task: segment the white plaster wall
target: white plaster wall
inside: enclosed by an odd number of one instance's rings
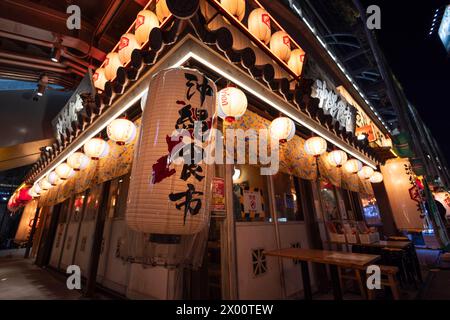
[[[280,277],[280,271],[278,259],[274,257],[266,257],[267,263],[267,271],[266,273],[256,277],[253,274],[252,259],[252,250],[262,248],[265,250],[273,250],[277,248],[275,230],[274,224],[245,222],[236,224],[237,273],[238,275],[238,299],[260,300],[271,299],[282,299],[282,291]]]

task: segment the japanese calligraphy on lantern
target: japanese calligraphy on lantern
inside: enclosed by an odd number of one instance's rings
[[[345,128],[347,132],[355,132],[356,113],[356,109],[351,105],[344,100],[340,95],[336,93],[331,89],[327,88],[326,82],[321,80],[316,80],[312,86],[312,90],[311,97],[320,99],[319,108],[323,109],[325,114],[328,114],[332,116],[334,120],[338,122],[340,126]]]
[[[204,161],[205,151],[213,139],[213,132],[212,128],[215,105],[216,88],[214,83],[196,70],[181,68],[165,70],[157,74],[151,81],[146,106],[143,113],[140,136],[133,164],[126,217],[128,225],[135,230],[148,233],[181,235],[186,234],[195,234],[205,227],[209,218],[209,202],[212,170]]]

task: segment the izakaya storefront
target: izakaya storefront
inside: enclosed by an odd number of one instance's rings
[[[175,1],[150,2],[101,68],[94,73],[93,81],[97,90],[91,97],[77,93],[84,109],[74,119],[58,121],[58,141],[33,169],[26,181],[33,199],[26,204],[23,219],[33,230],[33,253],[38,264],[65,272],[69,265],[80,265],[82,276],[91,282],[93,274],[98,285],[130,298],[280,299],[302,295],[301,272],[296,261],[265,259],[264,250],[294,247],[326,249],[341,238],[348,242],[359,233],[369,237],[382,222],[371,183],[382,183],[382,174],[373,172],[386,159],[380,159],[371,146],[389,149],[389,138],[372,113],[361,106],[362,97],[354,95],[355,89],[323,71],[316,57],[324,52],[305,52],[257,1],[200,1],[199,11],[194,4],[178,8]],[[227,132],[230,128],[245,133],[240,147]],[[314,269],[313,287],[317,288],[324,277],[321,269]],[[172,155],[187,155],[204,161],[188,163]],[[215,145],[215,163],[207,164],[205,156]],[[278,169],[272,174],[261,174],[276,161]],[[243,145],[246,152],[243,157],[239,152]],[[196,141],[196,134],[207,138]],[[234,161],[216,161],[228,157]],[[356,139],[363,134],[366,142]],[[244,7],[227,4],[244,3]],[[222,145],[223,155],[217,153]]]

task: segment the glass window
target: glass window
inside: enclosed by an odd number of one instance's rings
[[[233,202],[234,213],[236,221],[272,221],[269,208],[268,185],[268,181],[266,176],[260,174],[260,167],[252,165],[236,165],[234,169],[233,180]]]
[[[80,193],[75,196],[72,209],[71,222],[79,222],[81,219],[82,212],[85,199],[85,195],[84,193]]]
[[[378,226],[382,225],[382,223],[379,209],[377,203],[376,198],[373,196],[365,195],[361,194],[361,199],[363,210],[363,212],[364,218],[368,226]]]
[[[334,190],[334,186],[326,180],[320,180],[320,196],[322,204],[323,212],[324,216],[326,220],[339,220],[339,215],[338,208],[336,196]]]
[[[278,172],[273,178],[274,191],[275,205],[277,216],[279,222],[295,221],[299,221],[303,220],[303,214],[300,201],[300,189],[298,179],[290,175],[284,173]]]
[[[100,199],[102,191],[102,186],[104,185],[99,184],[101,185],[96,185],[89,190],[87,198],[86,209],[84,217],[84,221],[91,221],[96,219],[97,214],[100,203]]]

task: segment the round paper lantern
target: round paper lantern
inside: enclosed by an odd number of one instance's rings
[[[304,149],[307,154],[313,156],[317,157],[324,153],[325,152],[327,148],[327,144],[326,140],[321,137],[312,137],[305,141]]]
[[[282,31],[278,31],[272,35],[270,42],[270,48],[271,50],[277,57],[286,62],[290,59],[291,51],[290,38],[286,32]]]
[[[119,54],[115,52],[112,52],[107,54],[104,64],[105,75],[107,80],[112,80],[116,77],[117,69],[122,66],[122,64],[119,57]]]
[[[109,147],[108,143],[104,140],[100,138],[94,138],[90,140],[84,145],[84,150],[85,154],[91,158],[93,160],[97,160],[101,158],[103,158],[107,156],[109,152]]]
[[[218,93],[218,115],[222,118],[229,122],[233,122],[238,119],[244,115],[247,109],[248,102],[246,96],[244,92],[237,88],[229,86],[223,89]]]
[[[374,184],[379,183],[381,183],[383,181],[383,177],[382,173],[381,173],[377,171],[378,172],[374,172],[372,176],[370,178],[370,182]]]
[[[135,24],[135,37],[138,43],[141,45],[149,40],[149,36],[152,29],[159,26],[159,21],[157,16],[152,11],[148,10],[143,10],[138,13]]]
[[[60,177],[61,180],[66,180],[71,177],[71,176],[73,173],[73,169],[66,163],[61,163],[55,170],[56,174]]]
[[[131,56],[134,49],[140,49],[140,46],[134,35],[130,33],[126,33],[121,37],[118,48],[118,51],[120,62],[124,65],[129,61],[131,60]]]
[[[301,49],[294,49],[291,53],[288,63],[289,68],[299,77],[302,73],[305,56],[305,52]]]
[[[52,188],[52,186],[44,177],[39,183],[39,185],[42,191],[46,191]]]
[[[32,200],[32,196],[29,193],[29,192],[31,189],[25,187],[25,188],[20,189],[18,194],[16,200],[19,204],[25,204],[30,201]]]
[[[285,143],[290,140],[295,136],[295,123],[290,118],[286,117],[281,117],[274,119],[269,127],[269,131],[271,138],[281,143]]]
[[[30,188],[30,193],[33,193],[31,194],[36,195],[35,197],[39,196],[41,194],[42,190],[38,183],[35,183],[31,189]]]
[[[74,153],[68,157],[67,162],[67,163],[74,171],[78,171],[83,170],[89,165],[90,159],[90,158],[83,153],[81,152],[76,152]]]
[[[107,132],[109,139],[116,142],[119,145],[124,145],[129,143],[135,139],[136,133],[136,127],[134,123],[126,119],[122,118],[120,119],[116,119],[111,122],[107,127]]]
[[[106,78],[105,69],[103,68],[98,68],[93,75],[92,80],[93,78],[94,86],[98,89],[99,89],[103,91],[104,89],[105,83],[109,80]]]
[[[340,168],[341,167],[347,162],[347,155],[344,151],[340,150],[334,150],[328,154],[328,161],[332,166]]]
[[[229,13],[235,17],[241,22],[245,15],[245,9],[246,7],[245,0],[220,0],[222,7],[226,9]]]
[[[46,177],[47,181],[53,186],[55,186],[61,183],[61,180],[58,174],[55,171],[51,171]]]
[[[37,185],[36,184],[32,186],[28,191],[29,195],[33,198],[35,198],[39,197],[39,193],[36,192],[36,187]],[[40,193],[40,188],[39,191]]]
[[[261,8],[257,8],[250,13],[248,20],[248,28],[250,33],[260,40],[266,44],[268,44],[270,40],[271,36],[271,24],[270,17],[267,11]]]
[[[363,165],[362,164],[359,160],[355,159],[350,159],[352,160],[348,160],[344,165],[344,169],[349,173],[355,174],[361,170]]]
[[[371,167],[365,166],[358,172],[358,176],[362,179],[363,179],[367,180],[370,179],[373,174],[374,174],[374,170]]]
[[[158,18],[161,23],[168,17],[172,14],[171,13],[167,6],[166,1],[167,0],[156,0],[156,14]]]

